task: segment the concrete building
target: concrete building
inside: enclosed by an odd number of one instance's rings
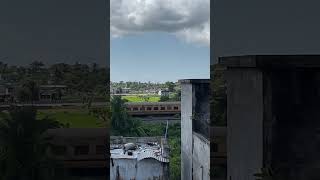
[[[225,57],[219,59],[219,63],[226,67],[227,91],[227,129],[228,133],[227,137],[228,149],[227,159],[228,173],[228,179],[237,180],[255,180],[254,174],[260,172],[262,168],[269,168],[276,170],[274,176],[280,179],[301,180],[313,180],[320,179],[320,155],[319,151],[320,123],[320,56],[312,55],[286,55],[268,56],[259,55],[255,56]]]
[[[67,93],[67,86],[65,85],[42,85],[38,88],[40,88],[39,96],[39,100],[43,102],[50,102],[61,101],[62,96]]]
[[[181,179],[186,180],[210,180],[210,143],[209,132],[210,110],[209,106],[210,84],[210,80],[204,79],[190,79],[186,80],[180,80],[181,86]]]
[[[210,168],[212,173],[211,174],[211,179],[218,180],[226,180],[227,178],[227,143],[226,139],[227,135],[227,128],[225,127],[211,127],[210,130]]]
[[[130,94],[132,92],[131,89],[132,88],[126,88],[116,87],[118,88],[114,87],[111,87],[110,89],[110,93],[113,94]]]
[[[15,94],[14,90],[15,90],[13,85],[8,83],[2,83],[4,84],[0,84],[0,103],[4,103],[13,102],[14,98],[14,92]]]
[[[158,93],[159,96],[169,96],[170,92],[167,90],[159,90]]]
[[[62,176],[62,177],[66,177],[75,178],[81,180],[104,180],[108,178],[107,173],[109,168],[109,164],[107,162],[109,156],[107,144],[109,144],[108,132],[106,128],[59,128],[57,129],[51,129],[46,132],[46,136],[49,141],[50,145],[47,150],[49,157],[57,161],[58,165],[54,172],[53,176],[57,179]]]
[[[110,151],[111,155],[110,162],[110,180],[131,180],[133,179],[146,180],[152,179],[153,180],[169,180],[169,147],[166,139],[159,137],[118,137],[114,136],[110,138]]]

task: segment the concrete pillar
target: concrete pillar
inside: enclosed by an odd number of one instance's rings
[[[227,68],[226,74],[227,86],[227,146],[228,150],[227,157],[228,180],[255,180],[254,174],[260,172],[262,168],[271,168],[277,172],[275,179],[292,179],[299,180],[320,178],[318,164],[320,158],[318,148],[318,144],[310,140],[315,138],[319,134],[320,124],[318,120],[320,116],[320,95],[316,91],[320,91],[319,82],[317,76],[320,71],[320,55],[254,55],[252,56],[224,57],[220,59],[219,63]]]
[[[188,80],[180,80],[181,86],[181,179],[186,180],[192,180],[193,178],[193,120],[194,116],[198,113],[203,115],[198,117],[205,122],[209,117],[209,85],[210,81],[206,79],[190,79]],[[208,158],[208,162],[210,158],[208,155],[207,160]]]
[[[232,69],[227,72],[227,95],[228,93],[227,104],[228,108],[227,113],[227,122],[228,126],[227,129],[228,133],[227,138],[228,147],[227,160],[228,167],[227,174],[228,180],[255,180],[254,174],[259,172],[263,165],[262,157],[263,153],[262,139],[263,137],[263,108],[262,85],[262,73],[255,69],[246,68],[244,69]]]

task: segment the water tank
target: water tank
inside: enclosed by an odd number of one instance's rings
[[[131,150],[135,150],[136,149],[136,145],[133,143],[126,143],[124,146],[124,150],[126,151]]]

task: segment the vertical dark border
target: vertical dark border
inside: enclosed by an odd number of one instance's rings
[[[107,108],[111,108],[109,106],[110,102],[110,15],[111,17],[110,12],[111,12],[110,7],[110,0],[105,0],[106,6],[106,18],[105,23],[106,21],[105,29],[106,27],[106,50],[107,72],[108,76],[107,89],[107,94],[108,98],[107,103],[108,103]],[[106,174],[107,178],[105,179],[109,180],[110,178],[110,135],[111,129],[110,122],[109,120],[109,124],[106,125],[109,126],[105,128],[107,128],[107,138],[106,136],[107,141],[106,146],[107,146],[106,151],[107,156],[106,160],[107,165]],[[111,115],[109,115],[109,119],[111,120]]]

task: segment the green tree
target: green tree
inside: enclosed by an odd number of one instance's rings
[[[46,150],[49,144],[44,134],[48,129],[61,127],[61,124],[54,120],[46,118],[39,120],[36,117],[37,112],[34,108],[28,107],[13,107],[7,112],[1,112],[0,117],[0,177],[4,180],[37,180],[48,179],[48,174],[46,170],[52,168],[55,164],[51,164],[46,155]]]
[[[179,90],[181,89],[177,90],[175,94],[173,95],[172,100],[175,101],[181,101],[181,90]]]
[[[121,98],[121,96],[113,96],[111,100],[111,125],[113,134],[117,135],[128,136],[142,136],[146,135],[146,133],[143,127],[143,122],[139,119],[134,118],[129,115],[126,110],[125,103],[126,101]]]
[[[169,81],[165,83],[166,88],[167,87],[170,92],[173,92],[175,87],[175,84],[173,82],[169,82]]]
[[[129,118],[129,116],[126,111],[125,105],[125,101],[123,100],[121,96],[113,96],[111,99],[111,123],[112,131],[115,131],[120,133],[125,133],[126,130],[128,125],[127,122]]]
[[[19,101],[25,102],[29,101],[34,102],[32,101],[37,101],[39,100],[40,88],[38,84],[34,81],[32,80],[28,80],[25,82],[23,82],[22,86],[19,88],[18,93],[18,97]]]
[[[44,66],[43,62],[39,61],[33,61],[30,65],[31,70],[33,73],[38,72],[42,71],[41,70]]]
[[[159,101],[162,102],[169,101],[170,100],[169,96],[161,96]]]
[[[134,118],[129,118],[128,121],[128,127],[127,131],[122,135],[127,136],[145,136],[147,135],[143,126],[143,124],[142,120]]]

